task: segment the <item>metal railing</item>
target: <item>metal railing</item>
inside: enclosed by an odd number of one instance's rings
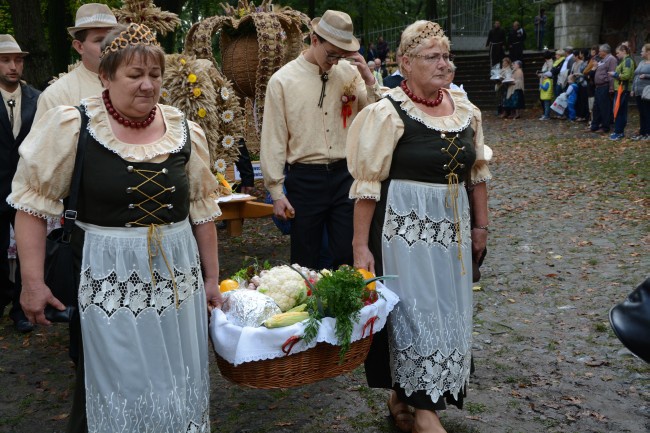
[[[456,37],[486,37],[492,26],[492,19],[493,1],[477,0],[459,0],[450,2],[452,6],[452,12],[451,16],[452,28],[450,37],[452,40]],[[398,26],[376,28],[368,32],[368,36],[369,40],[365,42],[366,47],[370,43],[376,43],[379,36],[383,36],[392,51],[395,51],[399,43],[399,39],[403,30],[415,20],[410,20]],[[432,20],[441,25],[443,29],[447,29],[448,16],[444,15]],[[358,38],[364,35],[357,35]]]

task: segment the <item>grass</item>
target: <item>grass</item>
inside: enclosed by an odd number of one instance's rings
[[[467,402],[464,406],[464,407],[470,415],[478,415],[487,411],[487,406],[481,403],[479,403]]]
[[[608,326],[609,325],[602,322],[599,322],[595,324],[595,331],[602,333],[606,332],[611,328]]]

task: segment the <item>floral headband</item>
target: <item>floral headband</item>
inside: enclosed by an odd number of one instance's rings
[[[428,22],[420,32],[411,42],[407,47],[403,55],[408,56],[422,41],[427,40],[432,37],[444,37],[445,35],[443,30],[438,23]]]
[[[110,53],[114,53],[129,46],[136,46],[140,45],[145,46],[160,46],[153,32],[144,24],[131,23],[124,31],[120,32],[118,36],[114,38],[110,45],[106,46],[101,55],[102,58]]]

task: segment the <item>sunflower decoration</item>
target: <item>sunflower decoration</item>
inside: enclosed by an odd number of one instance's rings
[[[166,68],[161,89],[161,103],[171,105],[183,111],[189,119],[199,124],[204,131],[209,145],[211,168],[221,185],[219,195],[230,195],[232,191],[224,176],[226,167],[232,165],[239,156],[238,142],[243,137],[244,119],[243,111],[229,81],[219,72],[211,61],[184,54],[165,55]]]
[[[160,34],[164,35],[168,32],[172,32],[181,22],[178,16],[171,12],[161,10],[161,8],[155,6],[152,0],[124,0],[122,8],[118,9],[112,9],[117,21],[124,24],[137,23],[146,25],[153,30]]]
[[[186,53],[195,55],[199,58],[214,60],[212,48],[212,36],[219,32],[223,74],[233,82],[233,87],[241,97],[254,99],[256,127],[256,133],[259,134],[262,121],[266,88],[269,78],[282,66],[299,55],[302,50],[304,39],[308,36],[311,26],[309,17],[303,13],[287,7],[272,6],[271,0],[264,0],[257,6],[247,0],[239,0],[237,7],[221,4],[224,11],[224,15],[210,17],[193,25],[186,36],[185,47]]]

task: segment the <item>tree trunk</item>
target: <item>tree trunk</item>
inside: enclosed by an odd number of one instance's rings
[[[49,56],[48,47],[45,39],[43,21],[40,11],[41,7],[39,0],[8,0],[12,17],[12,21],[15,32],[15,38],[23,51],[27,51],[31,53],[26,58],[23,79],[34,86],[40,88],[44,88],[51,77],[52,64]]]
[[[188,0],[158,0],[154,3],[163,10],[171,12],[176,14],[180,16],[183,7]],[[176,31],[170,32],[165,35],[157,35],[157,38],[164,50],[168,54],[172,54],[176,52]]]
[[[308,3],[308,11],[307,15],[311,18],[313,19],[315,16],[315,0],[309,0]]]
[[[47,25],[49,37],[49,42],[53,73],[57,75],[62,72],[67,72],[68,66],[71,62],[70,50],[71,44],[71,39],[67,31],[67,27],[73,26],[74,21],[69,9],[69,2],[60,0],[47,0]]]

